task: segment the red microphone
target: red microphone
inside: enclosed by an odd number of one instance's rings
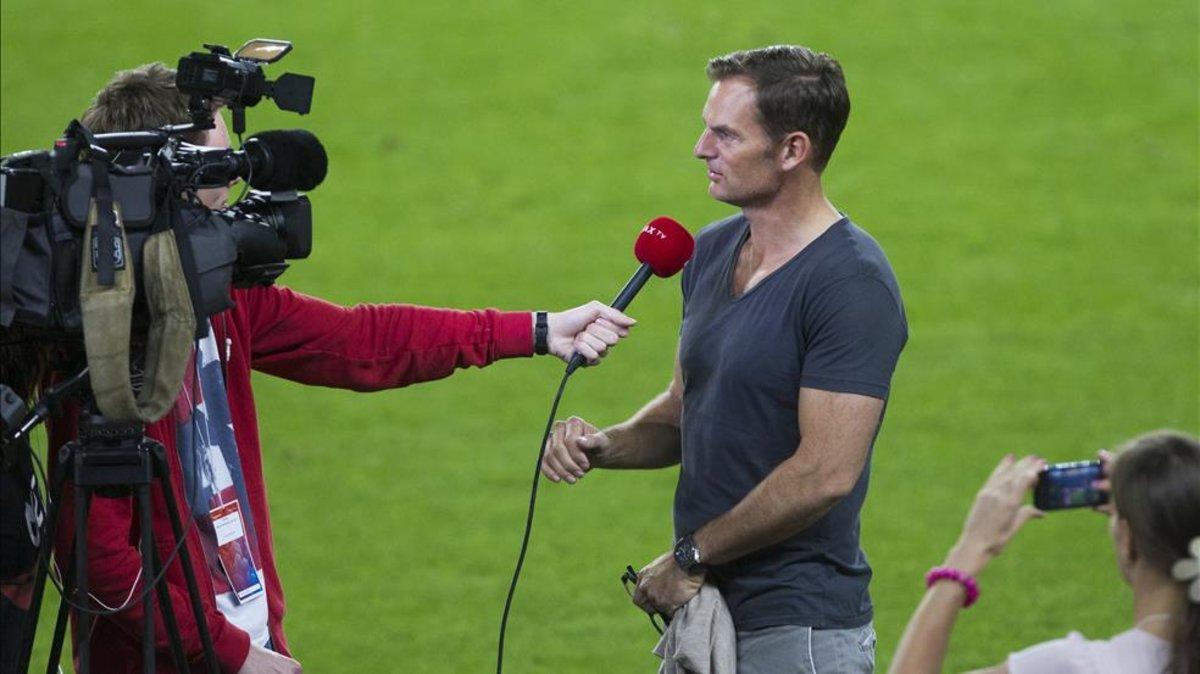
[[[643,228],[634,245],[634,255],[641,264],[610,305],[623,312],[652,274],[665,278],[678,273],[692,256],[695,243],[689,232],[674,219],[663,216],[654,219]],[[584,363],[585,358],[576,351],[568,364],[566,371],[568,376]]]

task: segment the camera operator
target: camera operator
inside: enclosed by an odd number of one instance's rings
[[[232,290],[235,307],[210,319],[209,334],[198,343],[174,407],[164,418],[147,425],[146,434],[166,446],[175,497],[193,518],[185,527],[218,660],[225,672],[297,672],[281,625],[286,607],[274,556],[250,372],[256,370],[306,384],[372,391],[443,378],[459,367],[483,367],[498,359],[549,353],[567,361],[576,350],[594,364],[635,322],[597,301],[559,313],[502,312],[494,309],[462,311],[397,304],[341,307],[277,286]],[[159,63],[119,73],[99,94],[81,121],[96,133],[143,130],[189,122],[186,98],[175,88],[175,72]],[[108,606],[122,605],[143,586],[133,499],[93,499],[86,530],[91,594]],[[94,672],[140,672],[142,604],[132,602],[124,611],[96,618],[90,640]],[[196,659],[203,650],[188,605],[183,573],[176,558],[165,573],[188,658]],[[155,488],[154,532],[160,558],[167,559],[175,545],[159,489]],[[73,529],[71,491],[64,493],[56,547],[61,568],[66,568],[66,544]],[[51,419],[51,449],[77,434],[76,409]],[[220,114],[213,113],[216,126],[191,142],[228,148],[230,139]],[[195,196],[211,209],[224,206],[227,188],[200,190]],[[174,672],[161,619],[158,628],[159,671]],[[216,532],[243,531],[232,541]]]
[[[1108,640],[1087,640],[1077,632],[1010,654],[1005,662],[982,672],[1021,674],[1200,674],[1200,441],[1179,432],[1159,431],[1129,440],[1115,456],[1100,452],[1108,478],[1095,485],[1112,493],[1112,504],[1095,508],[1107,516],[1118,569],[1133,593],[1134,627]],[[1024,503],[1045,463],[1033,455],[1016,461],[1010,454],[997,466],[977,496],[957,544],[948,553],[944,566],[933,569],[927,577],[928,590],[909,622],[889,670],[893,674],[940,672],[957,613],[980,596],[975,579],[1023,525],[1044,513]]]

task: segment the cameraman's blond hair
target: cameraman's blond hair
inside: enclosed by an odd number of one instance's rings
[[[168,125],[184,124],[190,121],[187,98],[177,90],[175,85],[176,71],[160,62],[156,62],[117,72],[106,86],[98,92],[81,119],[82,123],[95,133],[153,130]]]

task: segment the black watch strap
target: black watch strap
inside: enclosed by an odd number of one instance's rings
[[[673,553],[674,558],[678,566],[684,571],[688,573],[692,573],[703,569],[703,565],[700,560],[700,552],[695,543],[694,537],[689,534],[680,539],[676,544]]]
[[[534,352],[538,355],[545,355],[549,352],[548,339],[548,314],[544,311],[538,311],[535,315],[534,342]]]

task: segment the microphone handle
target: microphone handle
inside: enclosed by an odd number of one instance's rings
[[[653,274],[650,264],[642,263],[610,305],[620,311],[624,311],[628,306],[646,282]]]
[[[653,273],[649,264],[643,263],[625,285],[610,305],[621,312],[625,310]],[[577,352],[572,355],[566,369],[567,376],[571,374],[585,363],[585,357]]]

